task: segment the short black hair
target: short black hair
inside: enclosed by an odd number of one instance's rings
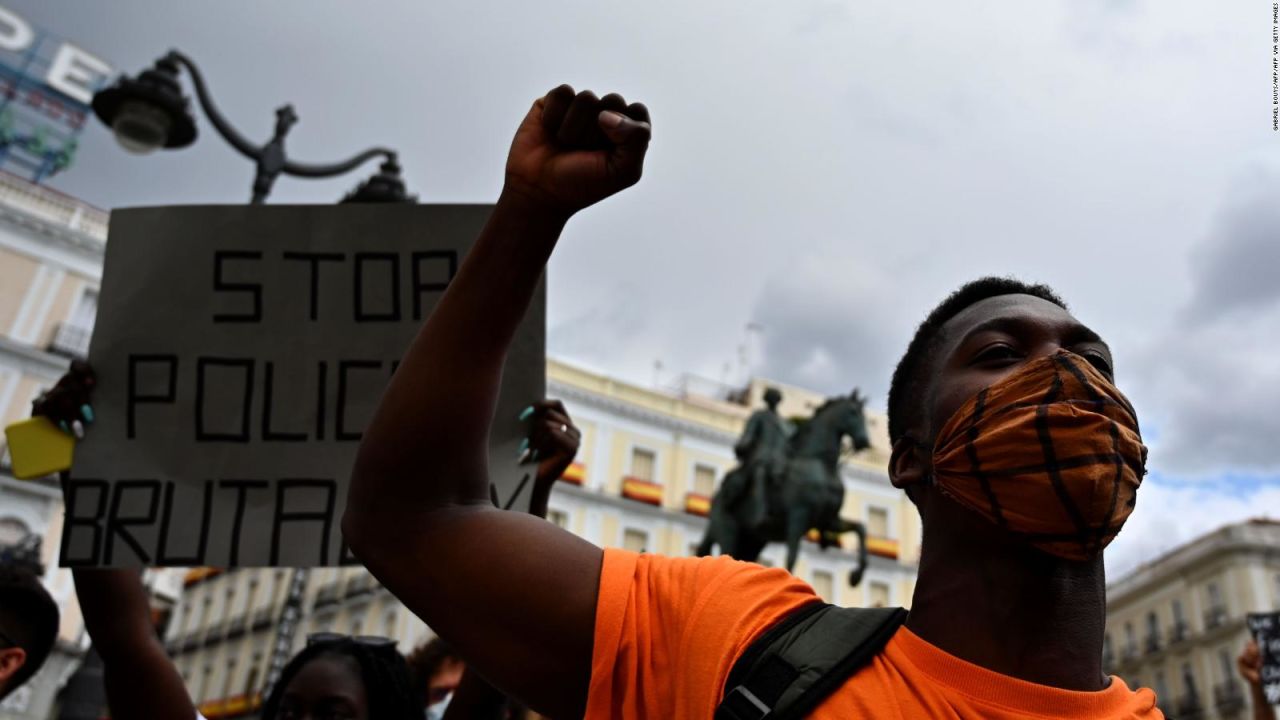
[[[985,299],[1004,295],[1023,294],[1035,296],[1067,310],[1067,305],[1051,287],[1041,284],[1029,284],[1013,278],[988,276],[967,283],[952,293],[929,313],[925,320],[920,324],[893,374],[888,395],[888,427],[891,444],[907,434],[907,429],[921,422],[930,379],[923,374],[929,364],[925,361],[934,349],[942,326],[965,309]]]
[[[27,654],[23,665],[0,690],[0,699],[23,684],[41,668],[55,645],[59,626],[60,615],[57,605],[41,583],[38,575],[28,567],[19,565],[0,565],[0,630]]]
[[[369,717],[390,720],[422,720],[423,705],[421,696],[415,692],[404,657],[392,647],[372,647],[347,638],[309,645],[297,654],[286,664],[264,703],[261,717],[265,720],[273,720],[278,717],[285,690],[291,681],[307,663],[325,656],[349,657],[355,660],[360,667],[369,705]]]
[[[415,685],[423,699],[426,696],[431,678],[441,669],[447,660],[461,661],[462,659],[452,647],[441,638],[435,637],[414,649],[407,658],[409,669]]]

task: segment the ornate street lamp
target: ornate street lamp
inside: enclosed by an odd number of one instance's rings
[[[144,154],[160,149],[175,149],[188,146],[195,140],[197,133],[188,98],[183,94],[179,81],[179,68],[185,68],[194,84],[199,102],[210,122],[222,137],[241,154],[255,162],[256,170],[252,193],[252,203],[263,203],[280,173],[299,177],[322,178],[343,174],[376,157],[384,158],[378,173],[343,198],[342,202],[416,202],[416,197],[406,195],[395,151],[381,147],[371,148],[344,161],[330,164],[312,164],[296,162],[285,157],[284,137],[299,119],[292,106],[287,104],[277,110],[275,131],[271,139],[263,145],[254,145],[231,125],[213,103],[201,73],[193,61],[174,49],[134,79],[124,75],[113,85],[94,94],[92,108],[99,119],[111,128],[119,144],[131,153]]]

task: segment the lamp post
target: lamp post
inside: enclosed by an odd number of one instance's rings
[[[284,140],[298,117],[292,106],[287,104],[276,110],[276,124],[272,138],[264,144],[255,146],[229,123],[213,102],[201,73],[193,60],[173,49],[135,79],[122,75],[115,84],[94,94],[92,105],[95,115],[112,130],[119,144],[132,153],[145,154],[161,148],[176,149],[188,146],[195,140],[197,133],[188,98],[183,94],[179,82],[179,69],[185,68],[195,87],[199,102],[211,124],[232,147],[257,164],[250,202],[262,204],[280,174],[312,178],[332,177],[346,173],[373,158],[384,158],[378,172],[343,198],[342,202],[416,202],[416,197],[407,195],[395,151],[382,147],[370,148],[343,161],[327,164],[300,163],[286,158]]]

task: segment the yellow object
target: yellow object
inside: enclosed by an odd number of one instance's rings
[[[68,433],[61,430],[46,417],[35,417],[6,426],[5,433],[11,458],[13,475],[20,479],[29,479],[47,476],[71,468],[75,443],[75,439]]]

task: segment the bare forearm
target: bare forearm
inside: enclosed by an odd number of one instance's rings
[[[505,356],[515,332],[530,303],[547,260],[563,227],[564,219],[538,212],[518,199],[504,194],[452,283],[404,357],[366,434],[355,466],[349,509],[389,508],[423,510],[454,504],[487,502],[486,460],[488,431],[497,398]]]
[[[1254,684],[1250,683],[1249,687],[1254,720],[1277,720],[1277,715],[1273,706],[1268,703],[1263,691],[1261,684]]]
[[[162,647],[150,619],[150,604],[138,571],[121,569],[80,569],[72,571],[84,621],[95,649],[103,661],[105,690],[112,717],[121,720],[161,717],[185,718],[194,716],[194,709],[181,677]]]

